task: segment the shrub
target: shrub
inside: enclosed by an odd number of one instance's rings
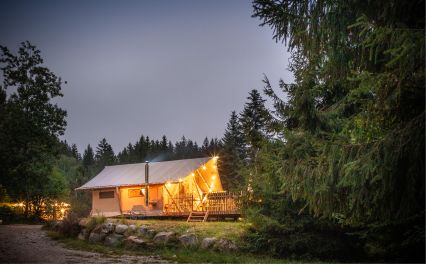
[[[106,222],[107,218],[105,216],[101,215],[97,216],[94,216],[90,218],[86,226],[86,228],[89,232],[95,228],[97,226]]]
[[[71,212],[69,213],[68,213],[66,217],[65,217],[60,225],[58,225],[58,230],[57,230],[62,236],[67,237],[76,237],[79,233],[81,230],[81,228],[79,224],[79,220],[76,214]]]

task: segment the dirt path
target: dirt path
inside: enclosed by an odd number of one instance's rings
[[[41,231],[41,225],[0,225],[0,263],[169,263],[158,258],[147,256],[129,256],[125,255],[119,256],[108,256],[97,253],[66,249],[59,243],[50,239],[42,229]]]

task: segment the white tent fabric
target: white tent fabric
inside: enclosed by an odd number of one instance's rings
[[[145,183],[145,163],[139,163],[135,164],[131,164],[111,166],[106,166],[98,175],[82,186],[75,190],[95,189],[115,187],[122,186],[141,185]],[[149,184],[160,184],[169,181],[176,181],[186,176],[207,162],[212,158],[198,158],[194,159],[188,159],[149,163]]]

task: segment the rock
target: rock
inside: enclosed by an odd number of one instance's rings
[[[91,232],[89,236],[89,241],[92,242],[98,242],[102,241],[102,237],[101,237],[100,233],[95,232]]]
[[[126,245],[132,247],[141,247],[146,245],[146,242],[142,239],[135,236],[129,236],[125,241]]]
[[[198,237],[194,234],[184,234],[179,237],[179,240],[184,247],[197,247],[198,245]]]
[[[217,241],[214,246],[214,249],[219,251],[222,252],[234,252],[238,251],[238,247],[230,240],[226,239],[221,239]]]
[[[89,219],[88,218],[84,218],[79,221],[79,225],[82,227],[86,227],[89,221]]]
[[[111,246],[117,246],[121,244],[124,236],[119,234],[114,234],[116,233],[112,234],[111,234],[105,237],[105,244]]]
[[[154,243],[161,244],[165,244],[173,242],[177,241],[176,240],[176,234],[173,232],[159,232],[158,235],[157,233],[153,239]]]
[[[218,239],[215,237],[207,237],[209,238],[204,238],[201,243],[201,248],[204,249],[208,249],[212,248]]]
[[[139,231],[138,229],[139,234],[144,235],[146,235],[148,231],[148,226],[144,225],[142,225],[141,227],[140,225]]]
[[[134,233],[135,232],[137,228],[136,225],[133,224],[128,226],[128,230],[127,231],[131,233]]]
[[[152,238],[158,233],[153,229],[148,229],[147,232],[146,236],[150,238]]]
[[[125,225],[120,224],[116,226],[115,229],[115,233],[118,234],[123,234],[127,231],[128,227],[129,226]]]
[[[109,234],[114,232],[115,228],[115,225],[114,224],[109,222],[110,223],[106,223],[102,224],[101,232],[105,234]]]
[[[84,238],[84,240],[87,240],[89,238],[90,232],[88,232],[88,230],[84,228],[84,229],[81,230],[81,233]]]
[[[78,239],[81,240],[86,240],[86,239],[83,233],[79,233],[78,235]]]

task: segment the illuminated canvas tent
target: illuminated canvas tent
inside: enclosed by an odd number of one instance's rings
[[[211,158],[199,158],[149,163],[148,178],[146,180],[146,163],[107,166],[95,177],[76,190],[88,190],[92,192],[92,208],[91,215],[101,214],[107,216],[113,216],[130,214],[135,211],[141,212],[145,215],[157,216],[162,215],[183,215],[193,211],[203,211],[213,209],[215,203],[212,199],[209,205],[209,197],[218,197],[224,193],[216,164],[217,157]]]

